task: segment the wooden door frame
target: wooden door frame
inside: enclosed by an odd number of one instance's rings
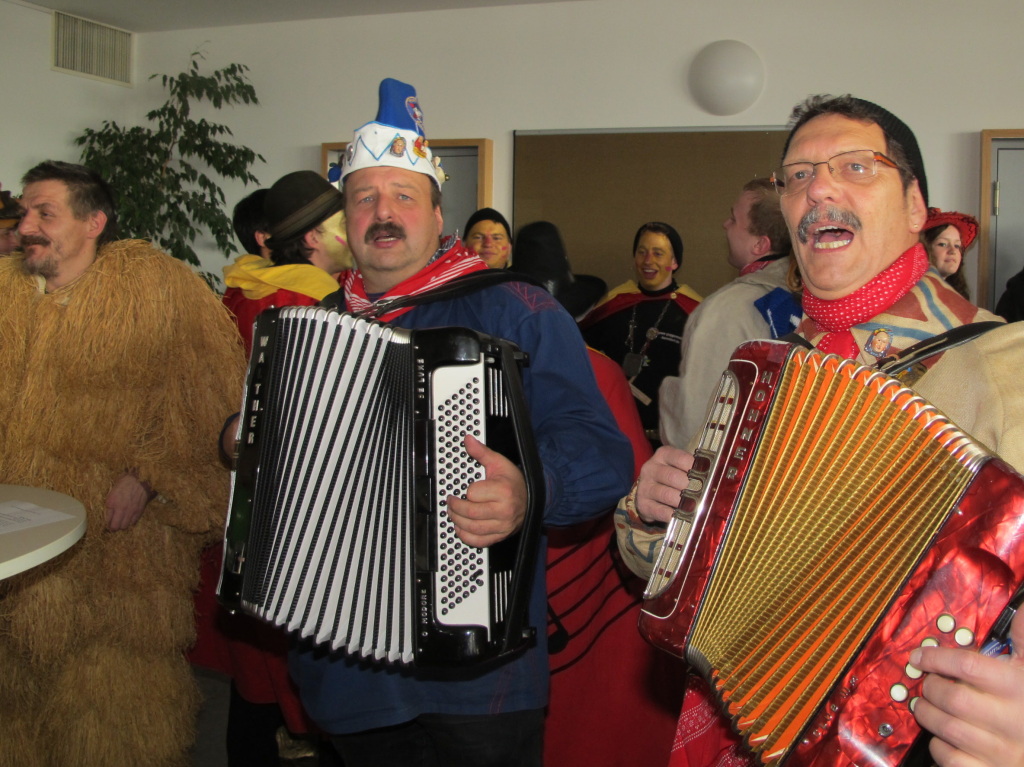
[[[465,147],[475,149],[477,158],[477,208],[490,207],[492,203],[493,169],[493,141],[489,139],[429,139],[429,145],[436,148],[447,147],[461,148]],[[332,152],[343,154],[349,142],[328,142],[321,145],[321,172],[323,176],[327,177]]]
[[[991,223],[993,204],[993,145],[999,139],[1024,139],[1024,129],[987,129],[981,131],[981,159],[979,237],[977,284],[978,293],[976,303],[983,307],[990,306],[995,297],[989,295],[991,289],[993,260],[991,256]]]

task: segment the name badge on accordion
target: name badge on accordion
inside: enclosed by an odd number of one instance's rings
[[[463,328],[409,330],[318,307],[290,307],[264,312],[258,317],[241,413],[219,597],[227,609],[243,611],[317,643],[367,659],[435,667],[481,664],[513,655],[533,641],[536,631],[526,623],[544,499],[542,476],[519,376],[526,357],[514,344]],[[469,433],[515,462],[523,471],[528,493],[527,519],[517,533],[487,549],[462,544],[445,510],[448,496],[462,496],[470,483],[483,477],[483,469],[464,450],[464,436]]]
[[[910,651],[922,645],[979,647],[1024,578],[1024,479],[910,390],[884,374],[839,358],[777,342],[744,343],[735,352],[712,403],[680,504],[670,523],[645,593],[639,628],[652,643],[682,658],[706,679],[733,727],[761,763],[795,765],[900,765],[921,733],[913,715],[923,673],[909,664]]]

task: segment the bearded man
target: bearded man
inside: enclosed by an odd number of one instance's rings
[[[87,530],[81,542],[60,556],[0,584],[0,764],[24,767],[119,765],[186,767],[200,694],[183,653],[195,637],[191,593],[198,580],[198,554],[223,528],[229,478],[214,445],[222,419],[235,405],[242,382],[244,356],[231,316],[205,284],[185,265],[139,240],[116,240],[116,211],[108,185],[85,167],[46,161],[25,174],[19,230],[23,254],[0,260],[0,325],[4,328],[0,359],[0,482],[45,488],[76,497],[87,509]]]

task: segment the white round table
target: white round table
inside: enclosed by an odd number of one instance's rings
[[[40,564],[65,551],[82,538],[86,528],[86,511],[81,503],[67,495],[44,489],[12,485],[0,485],[0,579],[6,578]]]

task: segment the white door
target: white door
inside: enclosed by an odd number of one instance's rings
[[[1008,279],[1024,269],[1024,140],[1012,139],[994,141],[992,157],[993,188],[991,222],[992,281],[990,287],[988,308],[993,308],[1004,291]]]

